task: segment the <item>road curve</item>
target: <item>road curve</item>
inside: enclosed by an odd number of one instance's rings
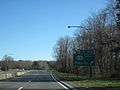
[[[8,80],[2,81],[0,81],[0,90],[67,90],[69,89],[57,81],[55,79],[51,74],[49,71],[37,70],[35,70],[33,71],[28,74],[18,77],[13,78]]]

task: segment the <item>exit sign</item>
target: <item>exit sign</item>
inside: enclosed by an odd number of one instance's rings
[[[94,66],[95,64],[95,55],[93,50],[80,50],[80,53],[76,54],[73,55],[73,64],[76,66]]]

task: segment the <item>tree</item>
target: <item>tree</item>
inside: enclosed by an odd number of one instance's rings
[[[95,76],[99,75],[104,76],[111,76],[114,74],[120,75],[120,37],[120,26],[118,26],[118,19],[120,19],[119,17],[116,17],[116,4],[115,0],[110,0],[106,8],[101,10],[100,12],[92,14],[89,18],[85,20],[86,21],[79,26],[81,26],[85,28],[80,28],[79,31],[75,32],[74,37],[72,39],[72,43],[70,43],[71,41],[65,37],[59,39],[54,49],[54,54],[56,58],[57,62],[56,60],[58,70],[61,71],[65,72],[69,69],[66,67],[70,64],[67,63],[73,59],[71,58],[74,51],[74,50],[79,53],[80,49],[92,49],[95,51],[96,57],[96,64],[93,68],[93,72]],[[89,72],[88,71],[87,67],[79,67],[79,69],[81,73],[84,73]],[[74,73],[75,68],[73,66],[72,68],[71,68]],[[71,65],[72,67],[72,62]]]
[[[14,67],[14,61],[13,57],[6,55],[5,55],[2,60],[1,70],[2,69],[3,70],[7,70],[15,68]]]
[[[32,68],[36,70],[40,69],[39,68],[39,62],[38,61],[34,61],[32,65]]]
[[[72,39],[70,37],[66,36],[67,37],[63,37],[58,40],[56,46],[54,48],[54,57],[55,57],[57,61],[56,60],[56,65],[58,65],[57,68],[57,70],[65,72],[68,72],[71,65],[71,59],[72,45]]]

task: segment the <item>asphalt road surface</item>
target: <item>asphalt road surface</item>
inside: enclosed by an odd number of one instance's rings
[[[69,89],[57,81],[56,80],[49,71],[44,71],[40,70],[42,71],[35,70],[37,71],[33,71],[28,74],[18,77],[15,77],[11,79],[7,80],[0,81],[0,90],[67,90]]]

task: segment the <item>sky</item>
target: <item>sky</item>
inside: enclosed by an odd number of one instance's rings
[[[53,48],[60,37],[68,36],[72,36],[75,30],[76,29],[70,29],[70,30],[66,27],[69,25],[79,25],[86,19],[94,12],[98,12],[98,11],[106,6],[106,0],[0,0],[0,59],[2,59],[4,55],[8,55],[12,56],[15,60],[21,60],[19,59],[26,60],[55,60],[52,56],[53,52]]]

